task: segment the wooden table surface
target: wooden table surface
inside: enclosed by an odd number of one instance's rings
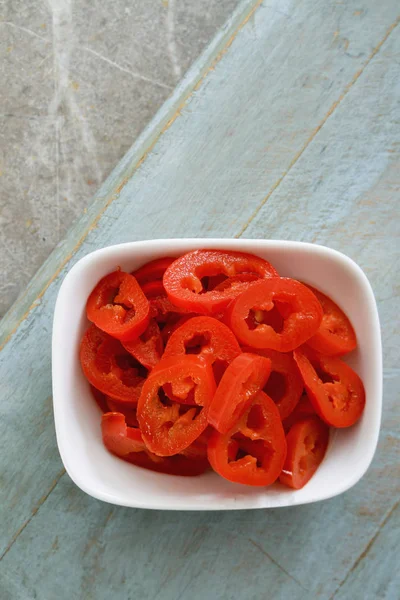
[[[107,599],[296,599],[322,598],[349,599],[400,599],[399,416],[399,372],[400,36],[398,0],[267,0],[263,2],[246,0],[200,58],[94,199],[92,206],[40,270],[25,292],[1,323],[0,483],[1,505],[0,550],[0,596],[2,600]],[[95,248],[131,240],[186,236],[294,239],[326,244],[351,256],[368,274],[376,295],[382,324],[384,353],[384,403],[382,429],[377,453],[367,474],[352,490],[332,500],[296,508],[220,513],[188,513],[136,510],[110,506],[83,494],[65,474],[56,445],[52,409],[50,360],[52,315],[59,284],[74,262]]]

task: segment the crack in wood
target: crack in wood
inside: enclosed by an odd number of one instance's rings
[[[38,503],[34,508],[30,516],[21,526],[16,532],[1,556],[0,557],[0,562],[6,556],[18,538],[32,520],[49,497],[55,488],[62,477],[66,473],[65,469],[62,469],[58,476],[54,479],[50,488],[46,494],[41,497]]]
[[[260,204],[235,236],[235,238],[240,238],[245,232],[275,191],[281,184],[290,171],[295,165],[327,121],[344,99],[367,67],[400,22],[400,15],[390,26],[382,39],[373,50],[367,59],[362,68],[358,70],[337,100],[333,104],[325,116],[319,124],[314,130],[298,153],[294,157],[285,171],[272,187]]]
[[[249,542],[254,546],[263,554],[281,571],[289,578],[305,591],[308,592],[307,588],[304,587],[302,583],[293,576],[281,565],[267,552],[257,543],[252,539],[248,538]]]
[[[399,505],[400,501],[397,501],[394,505],[389,511],[379,526],[377,530],[361,553],[357,558],[347,573],[345,577],[330,597],[329,600],[334,600],[335,597],[340,590],[345,584],[351,575],[356,569],[361,562],[366,558],[374,543],[378,537],[381,532],[383,528]]]

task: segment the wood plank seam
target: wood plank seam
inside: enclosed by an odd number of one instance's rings
[[[252,539],[248,538],[249,542],[254,546],[263,554],[276,566],[289,578],[293,581],[302,589],[306,592],[309,592],[309,590],[303,586],[303,584],[297,579],[292,575],[283,567],[268,553],[257,543]]]
[[[377,530],[361,553],[357,558],[347,573],[345,577],[330,597],[329,600],[333,600],[337,594],[361,562],[366,558],[374,543],[378,537],[381,532],[383,528],[399,505],[400,501],[397,501],[389,511],[383,520],[380,524]]]
[[[55,488],[60,480],[66,472],[65,469],[62,469],[58,476],[54,479],[50,488],[46,494],[40,499],[37,505],[33,510],[30,516],[21,526],[14,535],[6,548],[3,553],[0,557],[0,561],[4,558],[17,540],[20,535],[29,524],[36,515],[40,509],[45,503],[48,498]]]
[[[400,23],[400,14],[386,32],[382,39],[373,50],[362,67],[355,74],[349,84],[347,84],[343,92],[338,99],[333,104],[325,116],[311,134],[301,149],[293,158],[288,167],[271,188],[260,204],[235,236],[235,238],[240,238],[245,232],[274,192],[281,184],[290,171],[300,158],[330,117],[335,111],[361,76],[365,69],[371,62],[393,31]]]
[[[118,196],[129,180],[144,162],[162,135],[169,129],[176,119],[180,116],[182,111],[194,93],[199,90],[207,76],[212,72],[231,46],[240,31],[246,24],[260,5],[262,4],[263,0],[256,0],[254,5],[234,31],[223,47],[205,71],[200,77],[192,89],[177,108],[174,114],[159,132],[143,153],[141,157],[134,166],[131,173],[122,180],[97,214],[73,248],[67,255],[36,297],[29,307],[18,321],[15,326],[9,333],[0,346],[0,352],[16,332],[21,324],[28,316],[48,289],[75,254],[83,243],[89,233],[94,229],[105,212]],[[20,302],[24,296],[23,294],[16,302]]]

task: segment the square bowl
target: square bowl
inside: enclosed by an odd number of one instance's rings
[[[304,504],[333,497],[352,487],[367,470],[376,449],[380,425],[382,401],[382,358],[379,319],[373,293],[367,278],[359,266],[347,256],[323,246],[293,241],[221,239],[166,239],[121,244],[98,250],[87,255],[74,265],[65,278],[58,294],[53,323],[52,357],[53,399],[57,440],[61,458],[70,477],[84,491],[95,498],[118,505],[153,509],[196,510],[219,510],[279,507]],[[208,248],[242,251],[255,254],[270,261],[281,275],[295,278],[312,285],[331,297],[349,316],[358,338],[358,348],[345,359],[361,375],[366,391],[366,406],[360,421],[349,429],[332,431],[326,456],[316,473],[306,486],[298,491],[287,488],[278,483],[265,488],[254,488],[228,482],[212,472],[193,478],[160,474],[142,469],[119,459],[108,452],[102,442],[100,426],[100,411],[92,397],[89,386],[81,370],[78,356],[81,337],[88,325],[85,312],[87,297],[100,278],[119,267],[129,272],[151,260],[164,256],[178,256],[190,250]]]

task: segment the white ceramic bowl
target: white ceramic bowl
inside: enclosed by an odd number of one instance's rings
[[[380,427],[382,396],[382,363],[379,319],[372,289],[364,273],[351,259],[336,251],[322,246],[290,241],[224,239],[170,239],[127,243],[98,250],[82,258],[66,276],[59,292],[54,315],[52,356],[53,398],[58,447],[65,467],[72,480],[84,491],[93,497],[118,505],[155,509],[208,510],[263,508],[304,504],[332,497],[352,487],[366,471],[374,455]],[[177,256],[193,249],[206,247],[250,252],[269,260],[281,274],[309,283],[330,296],[348,315],[356,331],[359,347],[346,359],[362,378],[366,391],[366,408],[360,421],[350,429],[332,431],[326,457],[315,475],[303,489],[295,491],[278,484],[265,488],[253,488],[231,483],[211,472],[192,478],[164,475],[141,469],[114,457],[103,446],[100,428],[100,411],[93,399],[79,364],[78,351],[81,337],[88,324],[85,314],[85,306],[88,295],[101,277],[119,267],[130,272],[152,259],[164,256]]]

